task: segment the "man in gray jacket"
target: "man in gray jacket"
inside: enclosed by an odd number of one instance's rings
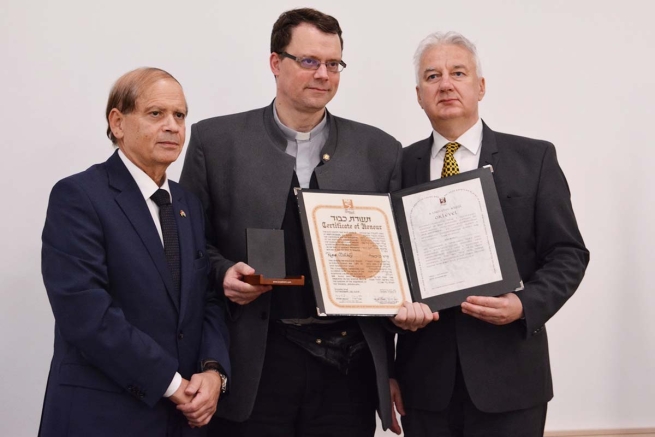
[[[274,25],[271,40],[270,67],[276,82],[276,98],[270,106],[243,113],[208,119],[194,125],[181,179],[181,184],[200,197],[208,217],[208,251],[211,257],[217,288],[221,286],[228,304],[228,327],[232,338],[230,351],[233,371],[228,393],[218,406],[217,415],[210,424],[216,435],[245,436],[373,436],[375,431],[375,411],[377,407],[385,430],[392,424],[388,362],[393,359],[393,345],[379,318],[317,318],[315,301],[310,280],[302,287],[253,286],[243,282],[243,276],[255,272],[246,263],[246,228],[284,229],[287,276],[309,275],[309,267],[304,248],[294,187],[386,193],[400,188],[401,146],[394,138],[376,128],[334,116],[325,107],[336,94],[343,68],[341,31],[337,19],[312,9],[298,9],[284,12]],[[337,357],[329,361],[316,357],[322,355]],[[331,344],[339,344],[336,349],[327,351]]]

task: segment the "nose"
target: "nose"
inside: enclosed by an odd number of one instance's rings
[[[172,132],[176,133],[180,131],[181,126],[180,125],[180,119],[178,118],[177,117],[175,113],[171,113],[173,114],[169,114],[165,119],[165,122],[163,127],[165,131]]]
[[[314,77],[318,79],[327,79],[328,77],[328,73],[327,68],[325,64],[320,64],[318,69],[315,72]]]
[[[447,91],[452,90],[452,81],[451,83],[449,74],[443,74],[441,78],[439,85],[441,91]]]

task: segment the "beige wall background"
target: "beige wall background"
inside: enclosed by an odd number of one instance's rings
[[[655,396],[655,319],[650,315],[655,303],[650,277],[655,259],[653,217],[655,202],[653,168],[655,153],[652,130],[655,95],[655,33],[652,23],[655,7],[651,1],[571,0],[512,0],[443,2],[408,0],[401,2],[345,1],[263,1],[235,2],[199,0],[191,2],[118,0],[105,2],[28,0],[23,2],[4,0],[0,2],[0,120],[3,139],[0,175],[3,191],[0,219],[0,333],[0,391],[0,435],[16,437],[36,435],[52,347],[54,322],[40,276],[40,237],[50,188],[57,180],[107,158],[113,149],[105,137],[104,106],[111,83],[123,73],[138,66],[157,66],[172,72],[183,84],[190,107],[189,123],[212,116],[268,105],[274,94],[274,82],[267,65],[270,27],[282,10],[311,5],[337,17],[344,28],[346,70],[342,74],[341,89],[329,108],[335,114],[379,126],[407,145],[428,136],[431,127],[415,100],[412,54],[419,41],[432,30],[460,30],[478,45],[488,90],[480,114],[493,129],[553,141],[568,179],[579,224],[592,255],[584,283],[570,302],[548,324],[555,391],[547,422],[548,431],[655,427],[653,400]],[[169,170],[173,180],[180,176],[181,160]]]

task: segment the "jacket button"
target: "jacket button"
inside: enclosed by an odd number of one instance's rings
[[[178,335],[178,339],[181,340],[185,337],[184,336],[183,332],[180,332]]]
[[[320,339],[316,339],[316,344],[319,344],[319,346],[322,342],[322,340]]]

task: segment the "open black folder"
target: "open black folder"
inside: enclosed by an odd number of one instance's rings
[[[303,232],[319,315],[395,315],[405,300],[424,302],[434,311],[459,305],[470,295],[494,296],[521,289],[522,285],[495,187],[491,167],[485,167],[388,194],[342,192],[302,189],[297,192]]]

